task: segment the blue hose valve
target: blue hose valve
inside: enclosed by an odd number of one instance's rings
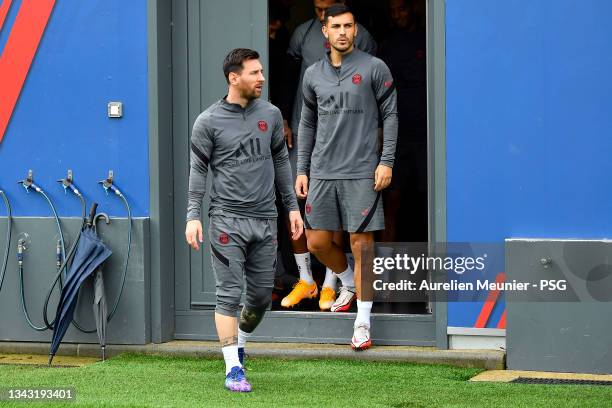
[[[76,195],[80,197],[82,195],[74,185],[73,180],[73,175],[72,170],[68,170],[67,177],[63,179],[58,180],[58,182],[62,184],[62,186],[64,189],[64,193],[67,194],[67,189],[70,188],[72,192]]]

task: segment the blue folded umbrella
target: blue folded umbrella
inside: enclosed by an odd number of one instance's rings
[[[81,231],[78,245],[71,265],[66,275],[64,287],[62,289],[57,309],[56,319],[50,351],[49,366],[55,354],[73,318],[79,291],[84,281],[94,273],[98,267],[109,258],[112,252],[97,235],[94,227],[90,224]]]

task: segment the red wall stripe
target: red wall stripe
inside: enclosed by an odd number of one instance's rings
[[[505,309],[498,323],[497,328],[501,329],[505,329],[506,327],[506,316],[507,310]]]
[[[4,0],[0,5],[0,30],[1,30],[5,19],[9,11],[12,0]]]
[[[0,58],[0,88],[2,92],[0,99],[0,142],[1,142],[32,62],[54,5],[55,0],[23,0],[2,54]],[[5,0],[3,7],[5,2],[8,6],[10,1]]]
[[[499,290],[493,290],[489,292],[488,296],[483,305],[474,327],[479,328],[485,328],[492,311],[499,295]],[[499,284],[505,281],[505,273],[502,272],[497,275],[495,282]]]

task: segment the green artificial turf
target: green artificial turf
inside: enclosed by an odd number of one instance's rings
[[[134,355],[123,355],[106,361],[79,368],[46,368],[22,366],[0,366],[0,388],[13,387],[73,387],[76,391],[76,402],[52,404],[48,402],[32,405],[22,402],[12,403],[12,406],[33,406],[146,407],[318,407],[500,407],[612,407],[612,386],[579,386],[506,384],[496,383],[471,383],[467,380],[481,370],[442,366],[335,360],[293,360],[253,358],[247,362],[247,375],[253,386],[253,392],[249,394],[230,393],[223,388],[224,366],[220,359],[178,358]]]

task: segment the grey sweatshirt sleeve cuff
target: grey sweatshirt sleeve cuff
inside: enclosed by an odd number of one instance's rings
[[[197,220],[201,220],[201,205],[204,194],[203,192],[188,192],[188,200],[186,221]]]

